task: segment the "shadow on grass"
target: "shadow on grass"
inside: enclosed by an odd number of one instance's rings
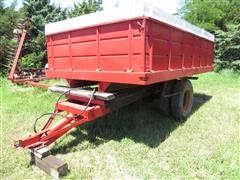
[[[71,136],[74,138],[67,143],[58,142],[52,149],[51,152],[54,156],[54,154],[65,153],[77,151],[89,148],[89,146],[84,148],[75,148],[84,141],[87,141],[94,146],[97,146],[101,144],[111,140],[120,141],[125,138],[128,138],[132,140],[137,143],[143,143],[148,146],[153,148],[158,146],[169,136],[171,132],[184,122],[177,122],[171,117],[162,115],[159,110],[154,103],[150,103],[136,102],[106,116],[96,121],[87,124],[77,128],[70,132],[67,136]],[[191,115],[199,109],[203,105],[213,97],[203,94],[194,94],[193,110]],[[66,136],[62,138],[63,140]]]

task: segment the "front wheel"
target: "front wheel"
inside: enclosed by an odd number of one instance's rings
[[[177,81],[175,85],[174,86],[174,92],[178,93],[176,94],[178,95],[174,95],[171,100],[171,108],[172,114],[177,121],[180,121],[186,119],[190,114],[192,109],[193,101],[193,89],[192,85],[190,81],[186,79],[186,80]]]

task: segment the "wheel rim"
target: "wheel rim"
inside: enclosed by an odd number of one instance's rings
[[[183,108],[184,112],[190,111],[189,110],[191,106],[191,91],[190,90],[186,90],[184,94],[183,101]]]

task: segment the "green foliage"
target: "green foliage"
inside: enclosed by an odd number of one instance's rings
[[[1,36],[0,39],[0,58],[2,63],[5,53],[5,51],[4,53],[6,46],[7,46],[9,41],[5,36]]]
[[[239,24],[240,22],[240,1],[238,0],[228,0],[229,4],[224,9],[226,22],[232,23],[235,24]]]
[[[21,63],[21,67],[26,68],[39,68],[43,67],[43,62],[42,60],[45,56],[45,51],[42,51],[38,53],[35,52],[28,54],[23,57],[22,56]]]
[[[0,25],[1,23],[0,30],[0,69],[1,73],[5,73],[7,71],[7,67],[9,63],[7,59],[6,58],[7,52],[6,47],[12,43],[10,34],[11,34],[18,21],[21,16],[16,10],[15,12],[16,1],[13,2],[10,6],[11,7],[5,7],[4,4],[4,0],[0,0]]]
[[[179,13],[184,19],[188,21],[212,32],[220,28],[223,29],[224,27],[224,8],[226,5],[227,1],[223,0],[212,1],[210,0],[186,0],[181,3],[183,3],[181,9],[180,7]]]
[[[66,18],[66,10],[61,10],[61,8],[60,7],[50,3],[50,0],[25,0],[23,3],[23,9],[25,16],[29,21],[29,27],[26,40],[24,44],[23,53],[23,57],[21,60],[24,67],[34,68],[38,68],[40,66],[45,66],[43,65],[47,62],[46,53],[45,40],[44,29],[44,25],[50,22],[53,22],[61,20]]]
[[[98,1],[91,0],[85,1],[85,0],[81,3],[74,3],[74,7],[68,12],[68,16],[70,17],[74,17],[95,12],[98,10],[100,10],[100,5],[96,2]]]
[[[215,1],[211,0],[182,0],[181,3],[181,7],[178,11],[178,14],[186,20],[209,31],[213,32],[217,30],[226,30],[228,24],[234,23],[235,24],[240,23],[240,1],[238,0],[219,0]]]
[[[4,8],[4,0],[0,0],[0,13]]]
[[[240,72],[240,24],[236,25],[229,25],[226,32],[221,30],[219,30],[215,32],[216,36],[216,52],[215,67],[216,71],[218,71],[225,68],[229,68],[234,70]]]
[[[66,15],[64,11],[63,10],[62,12],[60,7],[50,3],[50,0],[40,0],[42,1],[36,0],[24,0],[23,5],[24,5],[23,8],[25,13],[26,19],[27,17],[30,21],[28,32],[29,35],[35,37],[39,34],[39,33],[44,31],[44,26],[46,23],[58,21],[66,18]]]
[[[9,6],[11,7],[4,7],[4,1],[2,0],[0,2],[0,15],[1,13],[0,20],[1,26],[0,31],[0,35],[2,36],[6,36],[6,34],[13,30],[15,26],[17,21],[18,21],[20,14],[16,11],[15,10],[16,2],[14,2]]]
[[[0,34],[3,35],[4,35],[10,31],[8,30],[13,30],[13,28],[16,22],[17,14],[14,10],[14,9],[7,7],[9,8],[4,9],[1,15],[0,21],[1,25]]]

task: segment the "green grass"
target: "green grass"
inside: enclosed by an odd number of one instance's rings
[[[76,128],[56,142],[52,148],[51,153],[61,159],[68,163],[70,170],[69,174],[63,178],[70,179],[96,179],[100,178],[107,179],[131,179],[135,178],[146,179],[150,178],[173,179],[187,178],[222,179],[240,179],[240,166],[239,162],[240,154],[239,149],[240,95],[240,77],[227,73],[218,74],[214,73],[199,75],[199,80],[193,82],[195,93],[193,113],[185,122],[180,124],[175,122],[172,118],[161,115],[156,107],[151,104],[135,103],[96,121],[82,127]],[[1,78],[1,159],[0,174],[3,179],[49,179],[47,175],[36,167],[29,165],[29,156],[27,151],[14,149],[13,144],[13,140],[26,135],[32,132],[33,119],[45,112],[52,111],[57,96],[43,90],[31,87],[23,87],[14,85]]]

